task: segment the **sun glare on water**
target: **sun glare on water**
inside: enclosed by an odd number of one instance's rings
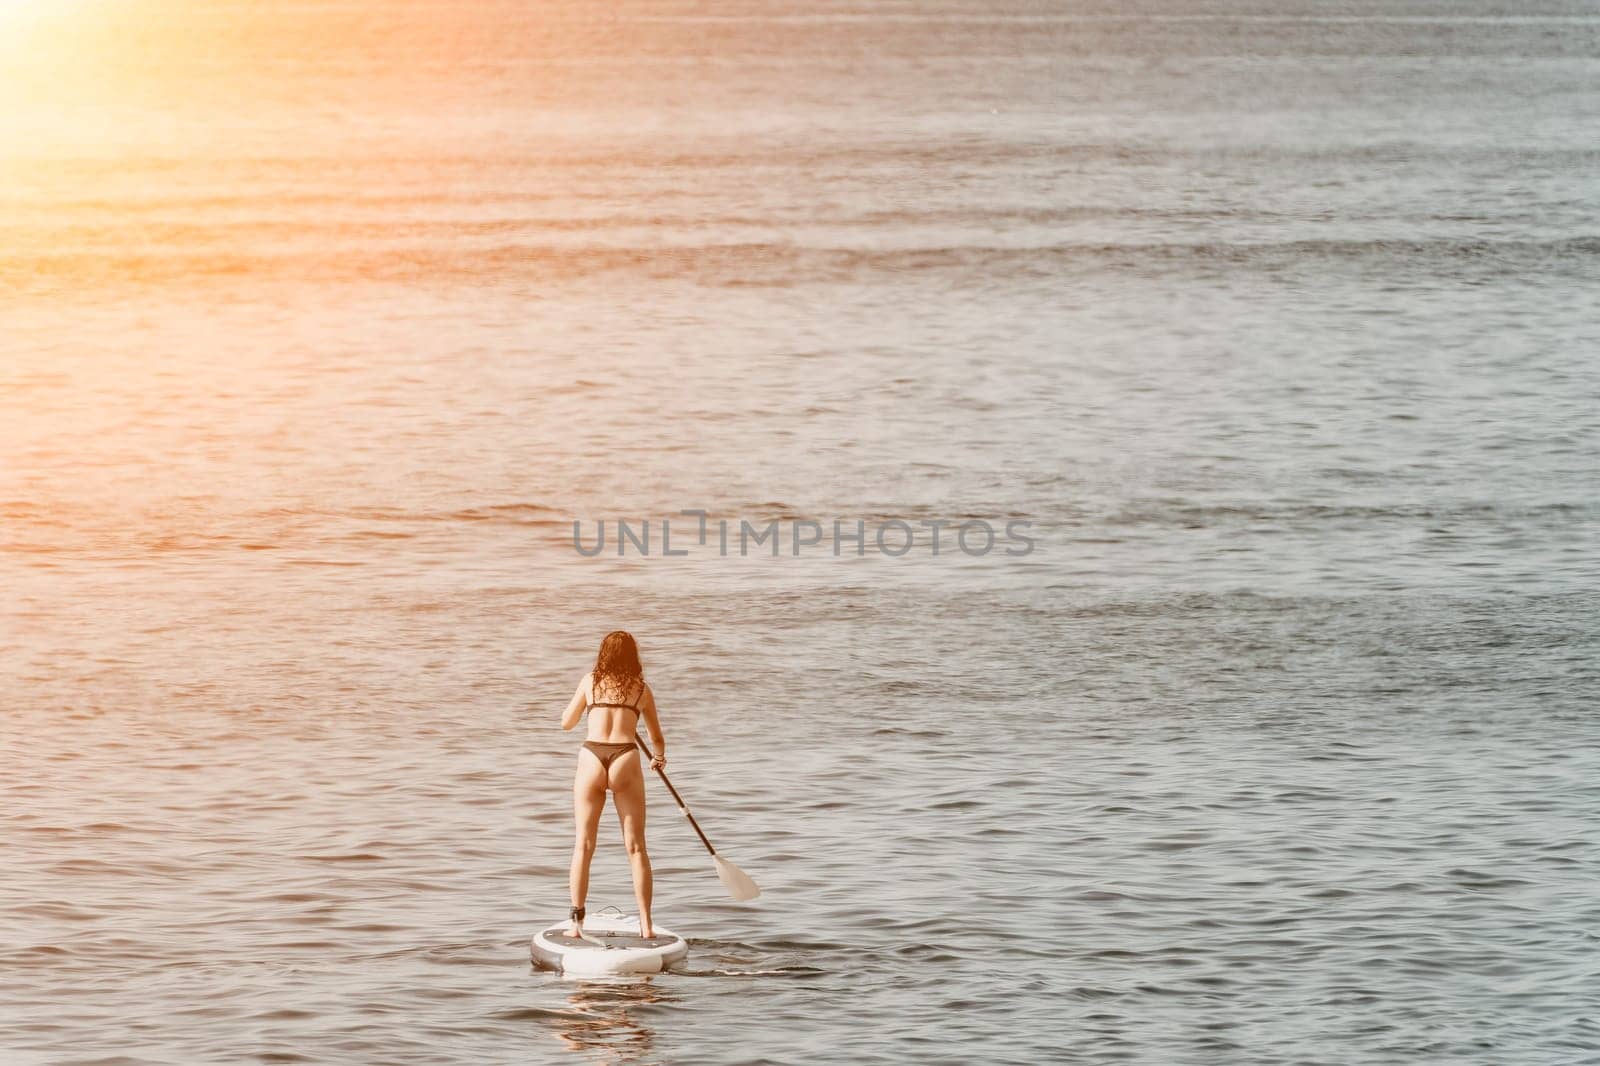
[[[118,7],[103,0],[0,0],[0,162],[19,153],[30,154],[43,142],[72,134],[79,124],[91,128],[95,105],[117,100],[106,60],[115,57],[115,25],[108,25],[106,16]]]
[[[69,2],[53,2],[53,0],[0,0],[0,30],[10,31],[23,24],[30,22],[42,21],[51,16],[61,14],[64,9],[74,6]]]
[[[0,60],[5,60],[8,66],[26,58],[41,44],[39,40],[40,32],[62,23],[76,20],[83,15],[84,0],[0,0]],[[0,92],[4,92],[4,83],[0,81]]]
[[[97,7],[104,11],[104,0],[0,0],[0,57],[13,62],[20,58],[27,58],[59,31],[73,33],[92,27]],[[0,79],[0,91],[4,90],[4,82]]]

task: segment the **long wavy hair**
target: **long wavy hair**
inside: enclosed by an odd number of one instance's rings
[[[598,700],[602,689],[613,692],[619,697],[625,695],[635,683],[643,681],[643,671],[636,642],[629,632],[619,630],[607,634],[601,642],[594,668],[594,692]]]

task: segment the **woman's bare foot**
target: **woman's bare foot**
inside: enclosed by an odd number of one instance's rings
[[[569,920],[569,923],[566,935],[573,938],[581,939],[583,935],[581,922],[577,920]]]

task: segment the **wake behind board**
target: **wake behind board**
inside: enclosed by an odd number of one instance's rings
[[[559,922],[536,934],[531,942],[531,959],[537,967],[575,975],[592,975],[661,972],[686,957],[689,947],[683,938],[658,925],[652,938],[640,937],[635,917],[592,915],[583,922],[584,940],[566,935],[568,922]]]

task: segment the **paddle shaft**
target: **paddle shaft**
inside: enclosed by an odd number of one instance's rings
[[[656,771],[676,802],[680,810],[695,831],[710,854],[714,856],[717,854],[713,846],[688,809],[681,796],[671,782],[662,768],[657,767]],[[642,738],[636,734],[635,741],[648,759],[654,758],[649,747]]]

